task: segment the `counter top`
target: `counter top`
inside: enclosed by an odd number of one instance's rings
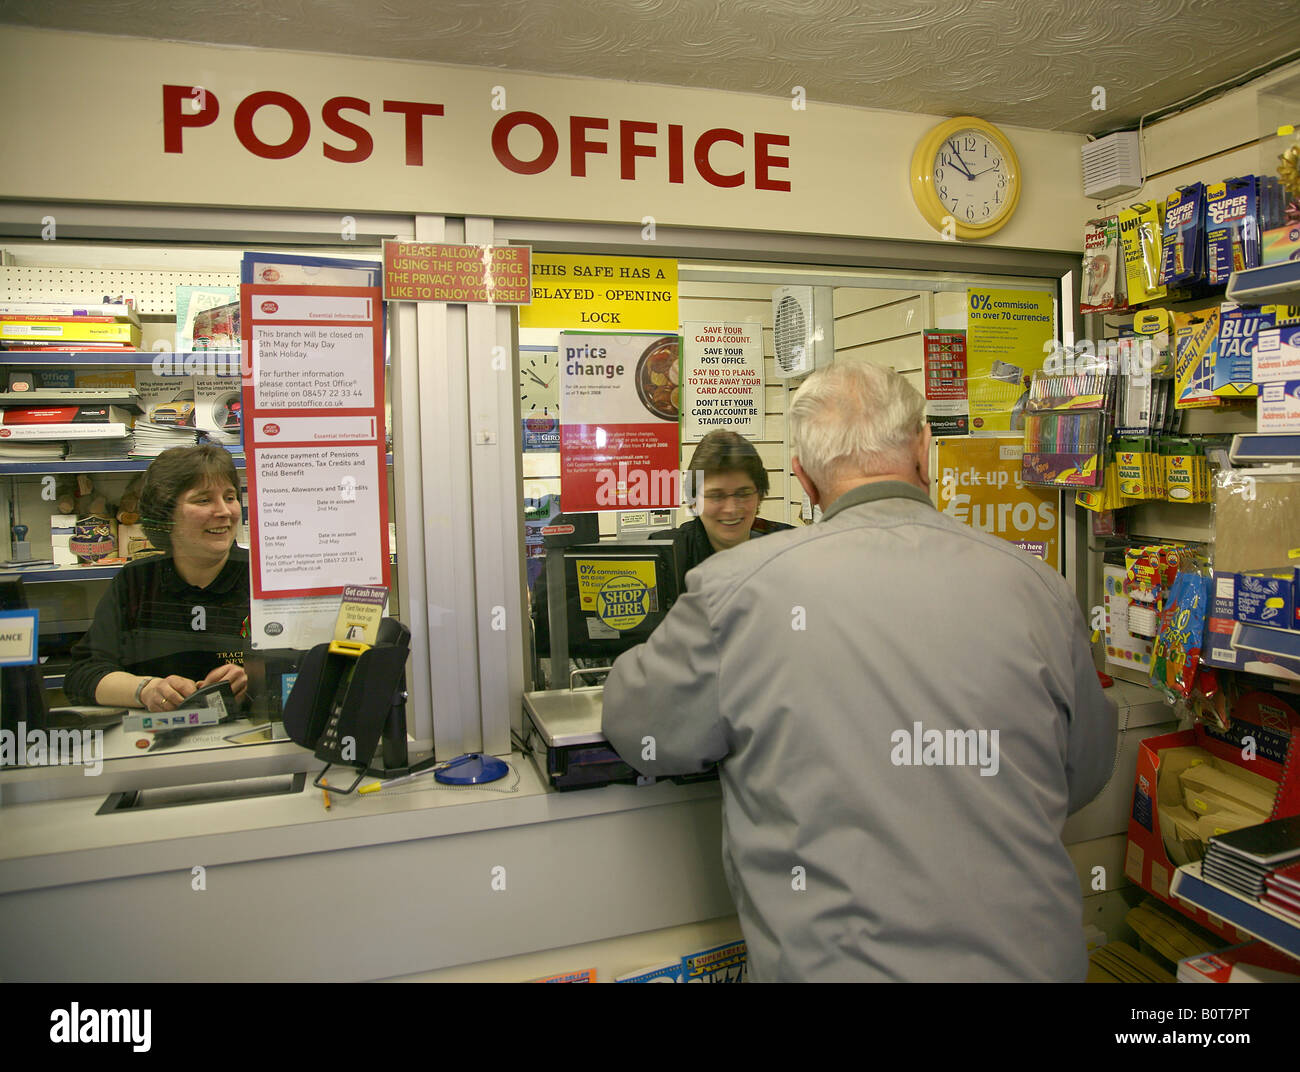
[[[644,787],[612,786],[565,793],[555,792],[542,782],[530,758],[516,752],[505,758],[512,769],[502,780],[482,787],[446,787],[431,777],[368,795],[331,793],[331,809],[325,810],[322,793],[311,784],[317,771],[308,772],[306,788],[299,794],[208,802],[98,815],[106,794],[6,806],[0,812],[0,894],[95,880],[358,847],[542,823],[720,797],[717,781],[680,786],[667,781]]]

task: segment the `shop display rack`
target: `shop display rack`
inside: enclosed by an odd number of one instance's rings
[[[1172,895],[1223,920],[1286,953],[1300,958],[1300,925],[1265,905],[1218,886],[1202,875],[1200,861],[1179,867],[1174,875],[1170,889]]]
[[[1256,306],[1277,304],[1284,305],[1300,305],[1300,261],[1286,261],[1250,269],[1234,272],[1228,282],[1226,296],[1228,300],[1243,305]]]

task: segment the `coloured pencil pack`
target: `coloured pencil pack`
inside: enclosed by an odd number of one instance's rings
[[[1167,198],[1163,233],[1160,283],[1168,287],[1188,286],[1202,283],[1205,278],[1204,254],[1205,188],[1200,182],[1179,188]]]
[[[1146,302],[1162,299],[1167,295],[1167,288],[1160,284],[1162,236],[1162,214],[1164,203],[1159,200],[1132,205],[1118,214],[1119,235],[1124,268],[1125,290],[1129,306],[1136,306]]]
[[[1083,280],[1080,309],[1082,313],[1105,311],[1123,307],[1123,289],[1125,274],[1121,266],[1123,255],[1120,248],[1118,216],[1089,220],[1084,235]]]
[[[1117,377],[1105,372],[1076,373],[1057,375],[1035,372],[1026,406],[1022,479],[1025,484],[1096,489],[1101,486],[1105,473],[1103,459],[1108,433],[1108,413],[1113,409]]]

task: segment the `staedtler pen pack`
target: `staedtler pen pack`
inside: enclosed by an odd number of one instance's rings
[[[1162,241],[1161,284],[1169,287],[1186,286],[1204,281],[1204,248],[1205,186],[1198,182],[1179,188],[1166,199],[1165,221]]]

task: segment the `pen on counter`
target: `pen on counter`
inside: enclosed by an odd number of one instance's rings
[[[326,779],[322,778],[321,780],[323,797],[325,810],[331,810],[331,802],[328,790],[328,783]]]
[[[444,763],[426,768],[420,771],[385,781],[372,783],[361,788],[357,791],[362,794],[378,792],[385,788],[400,785],[424,776],[437,770],[443,769],[447,764]]]

